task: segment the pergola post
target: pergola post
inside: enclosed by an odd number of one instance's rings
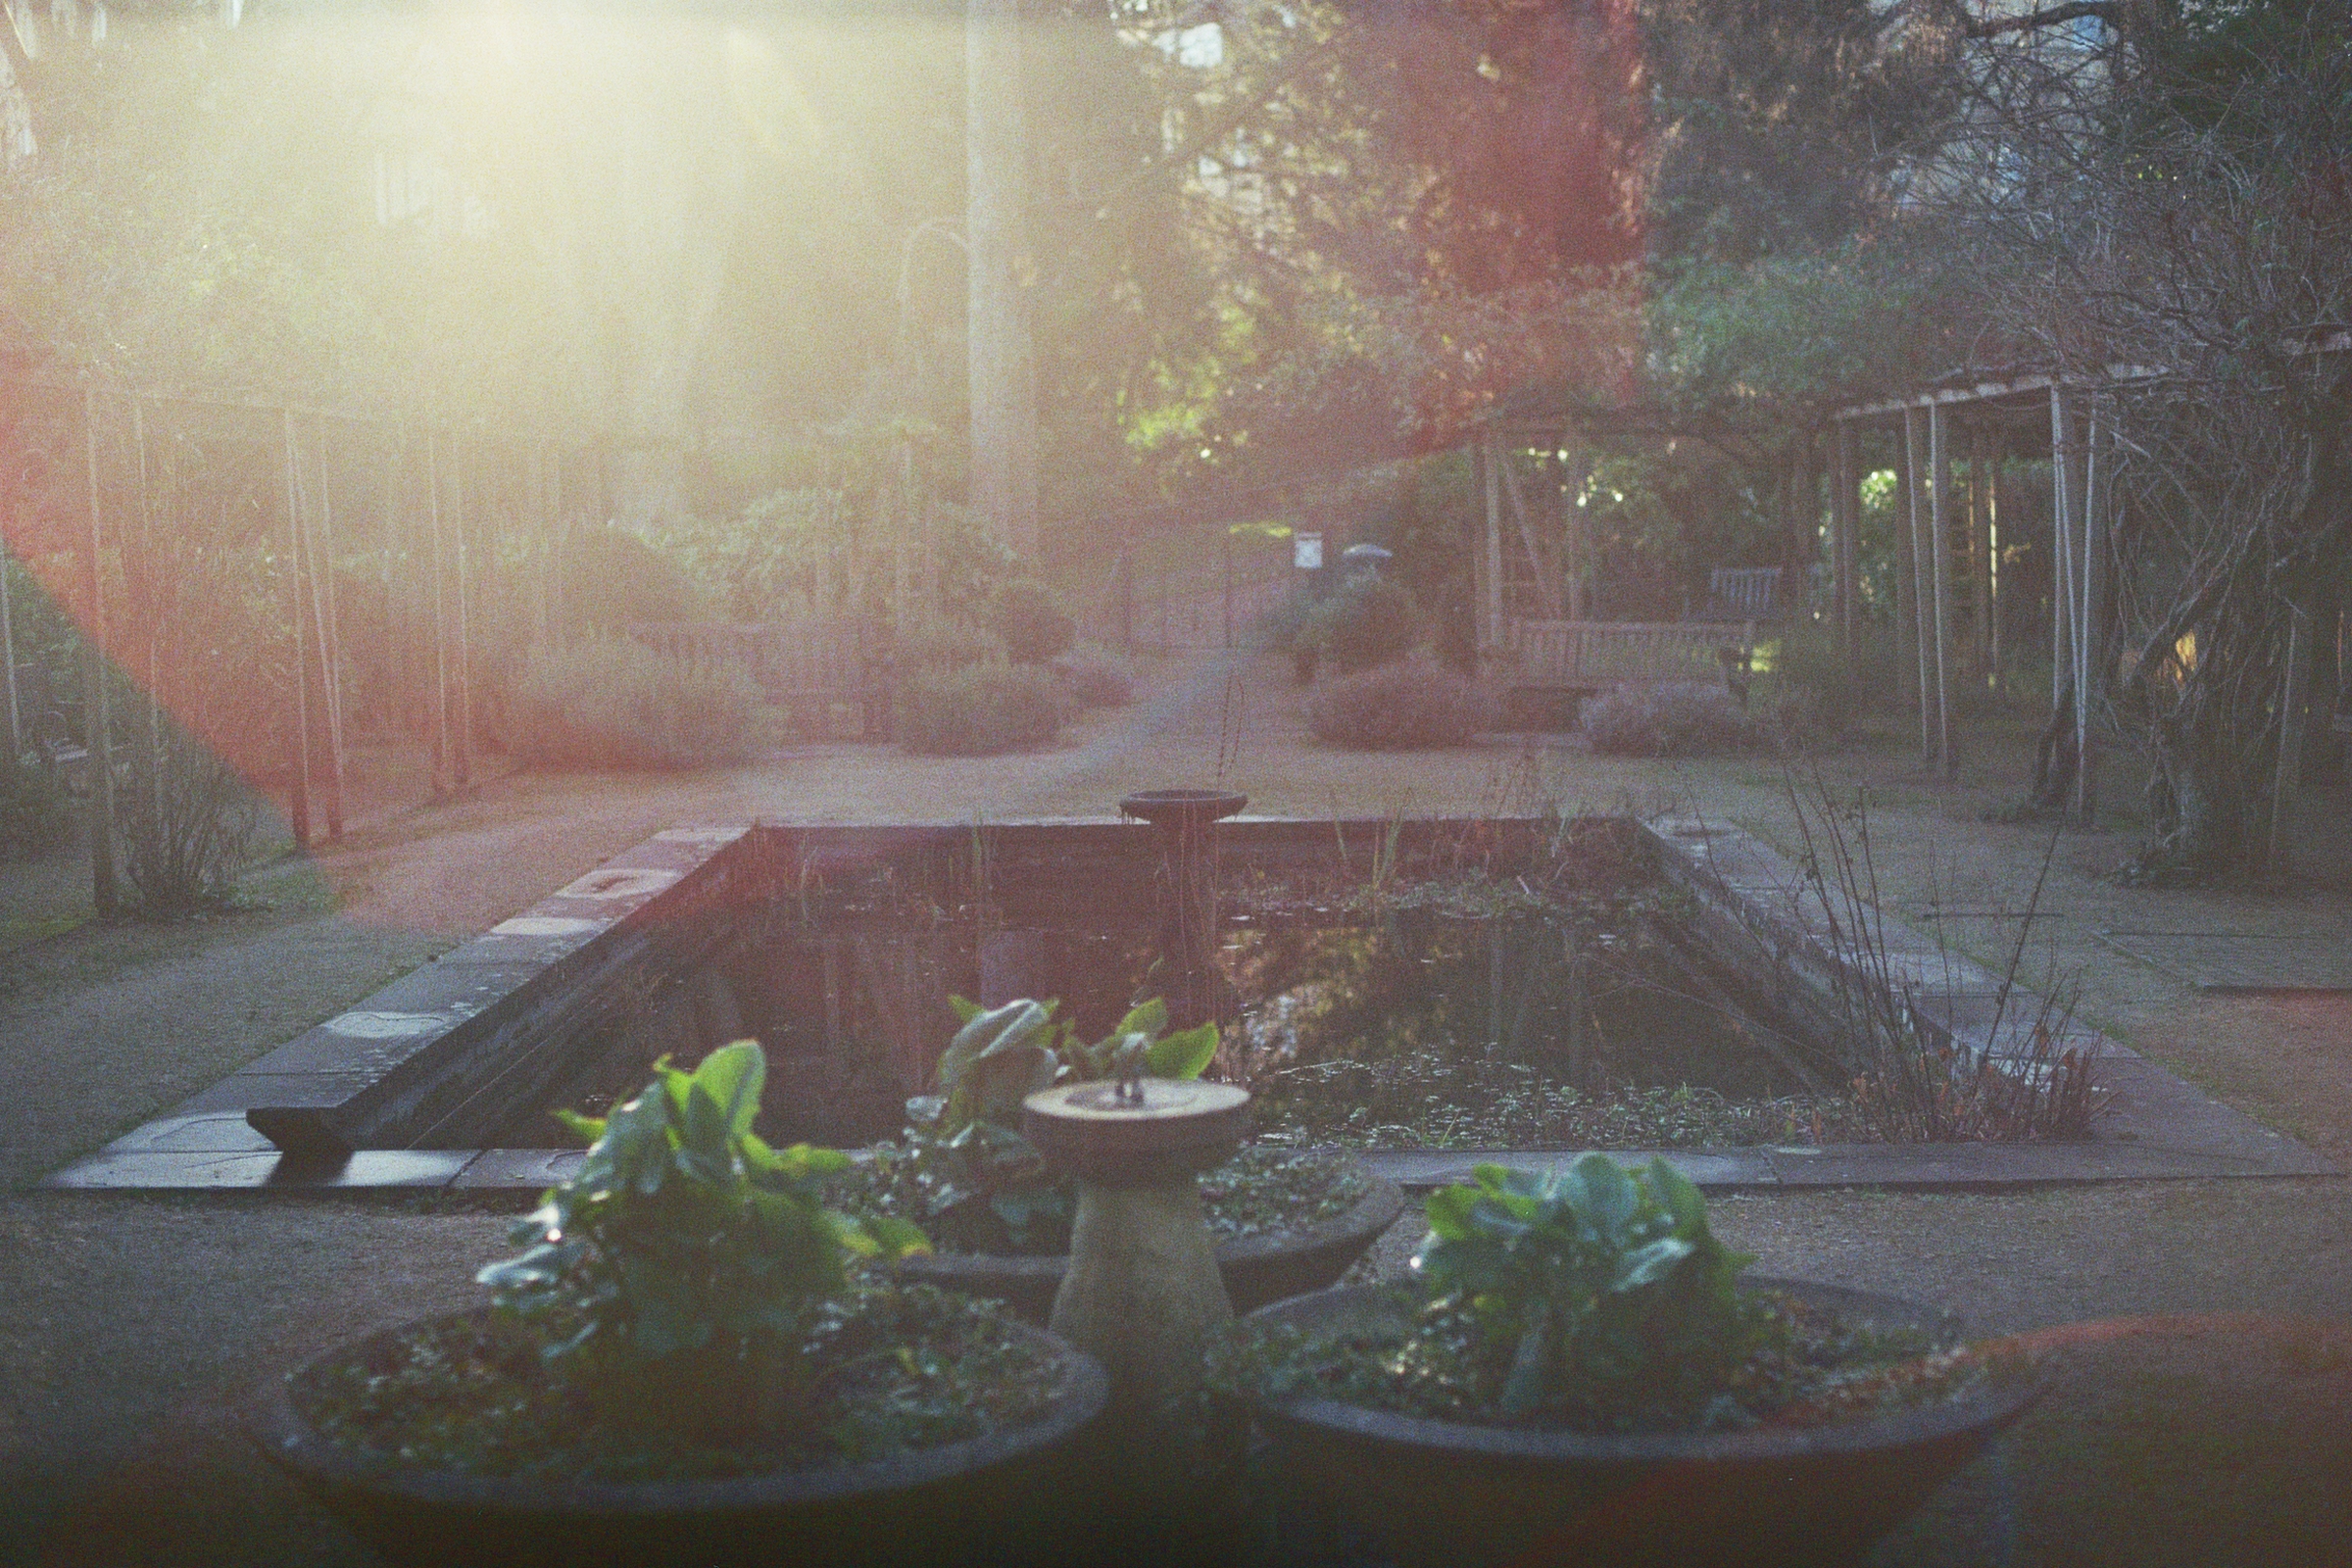
[[[287,519],[289,604],[294,641],[292,667],[293,768],[290,810],[295,845],[306,849],[311,845],[309,692],[301,500],[299,486],[297,443],[292,410],[281,409],[283,459],[283,489]]]
[[[344,741],[338,670],[340,648],[334,584],[331,501],[327,477],[326,420],[322,415],[316,419],[318,527],[315,535],[308,525],[309,512],[304,512],[303,552],[315,641],[318,652],[327,749],[327,840],[340,841],[344,826]]]
[[[2076,544],[2080,498],[2079,456],[2074,439],[2072,400],[2064,386],[2053,384],[2049,393],[2052,462],[2052,710],[2070,702],[2079,671],[2076,638]]]
[[[1486,624],[1481,641],[1487,649],[1501,650],[1505,643],[1499,466],[1494,441],[1484,437],[1477,450],[1483,466],[1486,512],[1486,533],[1484,559],[1486,575],[1485,594]]]
[[[1952,487],[1948,416],[1942,404],[1931,404],[1927,412],[1930,452],[1930,522],[1932,547],[1926,558],[1933,575],[1932,603],[1936,710],[1936,760],[1948,779],[1956,773],[1957,760],[1951,744],[1949,714],[1950,673],[1949,586],[1951,574],[1948,565],[1951,525],[1949,499]]]
[[[2290,626],[2286,672],[2280,696],[2278,745],[2271,804],[2266,862],[2273,874],[2285,874],[2290,868],[2289,836],[2301,780],[2301,767],[2316,655],[2314,617],[2300,607],[2290,607]]]
[[[1857,602],[1856,581],[1859,467],[1857,434],[1851,421],[1839,420],[1836,423],[1836,479],[1833,491],[1833,554],[1835,580],[1834,630],[1837,653],[1839,663],[1851,671],[1857,660],[1856,639]]]
[[[89,618],[82,639],[81,670],[84,698],[84,738],[90,760],[92,783],[89,817],[94,906],[101,917],[113,917],[119,909],[114,783],[103,650],[108,630],[103,600],[102,518],[94,390],[84,388],[83,407],[87,491]]]
[[[447,614],[445,605],[445,573],[440,506],[440,483],[436,434],[428,427],[426,434],[426,516],[429,538],[434,683],[432,755],[434,799],[444,795],[443,779],[449,764],[450,743]]]
[[[2105,475],[2099,459],[2107,432],[2099,399],[2093,394],[2086,412],[2087,430],[2082,467],[2080,603],[2076,617],[2078,673],[2075,711],[2078,753],[2073,807],[2077,820],[2086,827],[2094,822],[2097,803],[2095,740],[2096,701],[2105,684],[2104,630],[2107,593]]]
[[[1969,540],[1967,555],[1970,580],[1971,623],[1974,645],[1973,675],[1978,685],[1989,684],[1992,668],[1991,634],[1991,573],[1989,524],[1989,494],[1985,454],[1989,444],[1981,424],[1971,422],[1965,429],[1965,453],[1969,475],[1965,501]]]
[[[12,558],[4,540],[0,540],[0,675],[5,677],[13,759],[23,756],[26,750],[14,654],[12,599],[9,564]]]
[[[1921,492],[1928,481],[1921,468],[1930,456],[1920,409],[1907,407],[1904,413],[1904,477],[1905,522],[1909,545],[1909,584],[1922,751],[1924,760],[1935,761],[1938,757],[1936,735],[1936,698],[1935,675],[1936,614],[1928,575],[1934,568],[1934,547],[1927,535],[1928,521]]]
[[[460,791],[470,789],[474,716],[473,712],[470,654],[468,529],[468,492],[465,464],[453,453],[453,472],[457,589],[458,691],[454,760],[454,783]]]
[[[1988,683],[1997,688],[2004,673],[2005,600],[2008,592],[2000,564],[2002,475],[2005,465],[2001,442],[1991,443],[1991,454],[1985,465],[1984,495],[1984,536],[1986,544],[1987,640]]]

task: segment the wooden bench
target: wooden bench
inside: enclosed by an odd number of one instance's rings
[[[1506,723],[1521,718],[1545,720],[1566,728],[1583,699],[1612,687],[1718,681],[1744,702],[1749,664],[1755,646],[1755,622],[1619,622],[1514,618],[1506,622],[1505,665],[1500,681]]]

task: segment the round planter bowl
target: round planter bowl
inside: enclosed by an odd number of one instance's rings
[[[1105,1376],[1096,1360],[1039,1328],[1015,1323],[1017,1335],[1054,1355],[1062,1388],[1042,1419],[1027,1426],[867,1462],[730,1479],[614,1483],[544,1481],[413,1467],[340,1446],[319,1434],[295,1408],[285,1376],[266,1383],[243,1412],[247,1431],[263,1451],[358,1535],[396,1564],[578,1564],[592,1562],[697,1564],[778,1561],[928,1563],[999,1560],[1007,1549],[1054,1548],[1055,1498],[1069,1485],[1073,1442],[1100,1415],[1108,1394]],[[390,1328],[328,1353],[347,1358],[404,1330]]]
[[[1302,1494],[1310,1519],[1371,1534],[1405,1563],[1814,1564],[1854,1561],[2039,1396],[2037,1381],[2018,1377],[1956,1399],[1828,1426],[1709,1433],[1587,1434],[1481,1426],[1409,1416],[1323,1399],[1248,1400],[1277,1474]],[[1927,1328],[1948,1346],[1954,1326],[1933,1308],[1891,1298],[1803,1282],[1754,1278],[1747,1288],[1776,1290],[1880,1328]],[[1328,1291],[1260,1309],[1252,1319],[1316,1333],[1396,1321],[1396,1299],[1377,1286]]]
[[[1315,1225],[1297,1230],[1225,1241],[1213,1249],[1227,1294],[1238,1314],[1331,1286],[1401,1213],[1404,1196],[1394,1183],[1373,1176],[1364,1195],[1347,1211]],[[1047,1321],[1067,1265],[1066,1254],[1036,1256],[945,1252],[907,1257],[897,1264],[905,1278],[1005,1302],[1021,1316],[1039,1325]]]

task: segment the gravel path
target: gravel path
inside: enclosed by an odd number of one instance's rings
[[[1206,661],[1167,672],[1134,710],[1089,716],[1057,750],[985,761],[906,758],[880,747],[813,747],[730,772],[663,780],[517,776],[486,785],[473,801],[378,820],[333,854],[280,871],[281,908],[197,933],[87,932],[1,956],[0,1188],[0,1561],[71,1563],[372,1562],[371,1556],[271,1474],[234,1436],[230,1411],[242,1386],[357,1331],[473,1300],[472,1268],[502,1249],[505,1218],[452,1203],[217,1200],[40,1194],[20,1187],[665,824],[756,817],[874,821],[1103,811],[1127,788],[1208,780],[1236,710],[1220,664]],[[2148,1313],[2197,1314],[2072,1351],[2052,1398],[1878,1556],[1881,1563],[2352,1562],[2342,1523],[2352,1512],[2352,1183],[2164,1183],[1985,1195],[1779,1194],[1723,1200],[1723,1230],[1770,1270],[1898,1291],[1950,1306],[1989,1333]],[[2083,1012],[2151,1056],[2341,1161],[2352,1154],[2352,998],[2208,998],[2097,943],[2097,929],[2341,928],[2345,899],[2126,893],[2099,877],[2127,847],[2111,834],[2064,839],[2044,901],[2061,972],[2081,963]],[[1781,775],[1754,762],[1629,763],[1505,744],[1412,758],[1325,753],[1300,737],[1298,698],[1267,664],[1242,688],[1240,756],[1227,774],[1262,809],[1302,814],[1492,809],[1543,793],[1592,805],[1692,806],[1788,842]],[[1902,780],[1900,757],[1840,758],[1834,777],[1886,780],[1877,825],[1883,882],[1903,913],[1940,907],[1956,947],[2000,960],[2015,925],[1967,911],[2022,905],[2047,835],[1975,820],[2015,779],[1986,768],[1944,790]],[[1410,1249],[1410,1217],[1383,1248],[1392,1266]]]

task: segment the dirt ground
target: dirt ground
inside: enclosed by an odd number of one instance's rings
[[[263,1464],[234,1431],[234,1400],[253,1381],[361,1330],[474,1300],[473,1267],[502,1250],[505,1218],[443,1200],[270,1201],[36,1193],[27,1184],[662,826],[745,818],[875,821],[1105,812],[1130,788],[1210,781],[1226,750],[1225,779],[1272,813],[1492,810],[1544,795],[1596,807],[1700,809],[1789,843],[1787,778],[1775,763],[1631,763],[1504,739],[1453,752],[1392,757],[1327,752],[1304,735],[1298,698],[1274,667],[1200,660],[1158,669],[1137,708],[1088,715],[1056,750],[988,760],[919,759],[861,745],[802,748],[730,771],[671,778],[506,775],[460,803],[409,805],[391,764],[343,846],[266,868],[252,883],[270,906],[190,927],[74,928],[72,867],[9,877],[0,906],[0,1562],[368,1564],[371,1556]],[[1987,1335],[2069,1328],[2052,1396],[1878,1554],[1880,1563],[2352,1563],[2352,1188],[2320,1181],[2154,1183],[1989,1194],[1788,1193],[1721,1199],[1720,1228],[1770,1271],[1894,1291],[1948,1306]],[[2117,832],[2061,836],[2028,961],[2078,977],[2083,1014],[2165,1065],[2339,1161],[2352,1162],[2352,997],[2208,997],[2099,943],[2102,928],[2328,932],[2352,930],[2352,898],[2320,886],[2260,895],[2128,891],[2105,877],[2131,844]],[[1834,786],[1868,779],[1886,903],[1906,917],[1933,913],[1954,946],[1999,967],[2047,844],[2048,829],[1981,820],[2021,782],[2012,727],[1988,729],[1956,785],[1919,779],[1913,755],[1891,742],[1824,764]],[[2311,822],[2344,826],[2341,798],[2310,803]],[[1391,1265],[1410,1250],[1410,1218],[1382,1247]]]

